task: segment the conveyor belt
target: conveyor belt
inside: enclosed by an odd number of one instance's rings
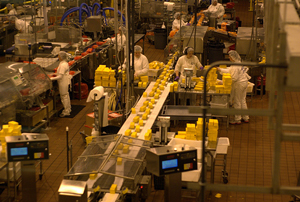
[[[144,125],[145,126],[141,127],[141,132],[137,134],[139,139],[144,139],[144,136],[148,129],[151,129],[163,105],[169,93],[170,86],[170,82],[165,88],[159,98],[160,99],[155,99],[155,103],[154,108],[150,110],[150,115],[149,115],[147,120],[144,120]],[[143,116],[141,115],[145,112],[139,112],[140,107],[143,106],[144,101],[148,100],[149,101],[155,97],[151,97],[147,96],[149,97],[141,97],[135,107],[136,109],[136,114],[131,113],[131,114],[127,119],[121,128],[118,133],[124,135],[126,130],[129,129],[130,123],[133,122],[133,118],[138,115]],[[148,96],[151,91],[154,86],[155,82],[151,82],[147,89],[145,91]]]

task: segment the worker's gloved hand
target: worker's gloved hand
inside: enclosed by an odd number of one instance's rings
[[[119,65],[118,70],[121,70],[123,68],[120,66]]]
[[[107,38],[106,40],[108,43],[111,42],[111,38]]]
[[[205,68],[202,66],[201,65],[200,70],[203,70]]]
[[[178,81],[179,80],[179,76],[176,76],[174,80],[174,81]]]
[[[187,22],[186,26],[190,26],[192,24],[188,23]]]

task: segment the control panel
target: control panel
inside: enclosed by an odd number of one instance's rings
[[[49,159],[49,139],[47,135],[46,134],[30,133],[24,133],[20,136],[6,136],[5,138],[7,145],[7,156],[8,162],[20,161],[33,160],[40,160]]]
[[[160,176],[173,173],[189,171],[197,169],[197,150],[193,147],[186,145],[182,147],[182,143],[181,145],[168,146],[153,148],[147,150],[146,158],[147,162],[147,171],[157,176]]]

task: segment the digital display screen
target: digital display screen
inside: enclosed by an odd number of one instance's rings
[[[162,169],[166,169],[179,167],[178,166],[178,159],[170,159],[172,160],[168,160],[162,161]]]
[[[11,148],[10,151],[11,156],[23,156],[28,155],[28,148],[26,147],[20,147],[16,148]]]

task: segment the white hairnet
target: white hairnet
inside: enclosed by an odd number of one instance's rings
[[[194,49],[190,47],[188,47],[186,51],[186,53],[188,53],[194,51]]]
[[[62,60],[67,60],[67,53],[64,51],[60,51],[58,54]]]
[[[238,51],[232,50],[228,52],[229,56],[233,59],[231,60],[234,60],[234,62],[241,62],[241,58],[239,54],[236,52]]]
[[[135,45],[134,48],[134,52],[142,52],[142,47],[138,45]]]
[[[6,6],[8,10],[12,10],[13,8],[13,7],[9,2]]]
[[[181,15],[180,12],[176,12],[174,15],[174,18],[177,19],[177,17]]]
[[[212,0],[211,3],[217,2],[218,4],[218,0]]]
[[[120,26],[119,29],[122,33],[123,34],[125,34],[125,27],[124,26]]]

